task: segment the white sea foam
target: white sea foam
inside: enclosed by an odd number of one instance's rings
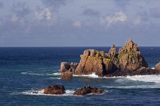
[[[53,94],[44,94],[44,90],[27,90],[29,91],[25,91],[21,93],[16,93],[16,94],[20,95],[19,94],[27,95],[40,96],[77,96],[75,95],[74,94],[74,90],[66,90],[64,94],[57,94],[59,95]],[[102,95],[106,93],[107,92],[109,91],[105,90],[105,92],[100,94],[93,94],[91,93],[87,95]],[[15,93],[11,93],[14,94],[15,94]]]
[[[40,76],[59,76],[61,74],[56,72],[57,73],[41,73],[29,72],[21,72],[22,75],[27,75]]]
[[[21,93],[24,95],[29,95],[42,96],[75,96],[73,95],[74,91],[75,90],[66,90],[66,93],[62,94],[57,94],[59,95],[53,94],[46,94],[42,93],[45,91],[41,90],[28,90],[30,91],[25,91]]]
[[[100,78],[102,77],[97,77],[99,76],[94,73],[91,74],[85,75],[74,75],[72,76],[79,77],[83,77],[96,78]]]
[[[50,75],[60,76],[60,73],[58,72],[54,73],[53,73]]]
[[[155,69],[155,67],[150,68],[153,69]]]
[[[127,76],[126,78],[130,80],[137,81],[149,82],[160,83],[160,75],[137,75],[133,76]]]
[[[129,85],[119,86],[102,86],[105,88],[113,88],[126,89],[151,89],[160,88],[160,84],[157,84],[153,85],[135,85],[127,86]]]

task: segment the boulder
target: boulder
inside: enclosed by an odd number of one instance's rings
[[[79,63],[75,63],[71,62],[72,63],[66,62],[62,62],[60,67],[61,79],[66,80],[68,80],[72,78],[73,74],[74,73],[76,68],[78,64]]]
[[[104,90],[99,88],[87,86],[85,87],[76,89],[74,93],[74,95],[80,95],[93,94],[100,94],[104,92]]]
[[[70,71],[64,71],[66,72],[61,72],[61,79],[66,80],[72,79],[73,75],[74,74]]]
[[[141,54],[141,53],[137,45],[138,44],[135,44],[132,40],[128,40],[120,50],[119,49],[118,59],[120,67],[120,70],[124,71],[128,70],[130,71],[134,71],[142,67],[148,67],[148,66],[144,58]]]
[[[46,94],[64,94],[65,93],[65,89],[63,85],[51,85],[43,89],[45,95]]]
[[[157,63],[155,66],[155,70],[160,71],[160,63]]]

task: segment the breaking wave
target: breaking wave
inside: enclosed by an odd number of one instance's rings
[[[60,73],[56,72],[57,73],[40,73],[28,72],[21,72],[22,75],[27,75],[40,76],[60,76]]]
[[[73,95],[74,91],[75,90],[66,90],[66,93],[57,95],[53,94],[45,94],[44,95],[43,90],[28,90],[30,91],[25,91],[21,93],[24,95],[29,95],[42,96],[40,95],[45,96],[75,96]]]
[[[72,75],[75,77],[83,77],[96,78],[100,78],[102,77],[97,77],[99,76],[94,73],[86,75]]]
[[[44,92],[43,90],[29,90],[29,91],[25,91],[21,93],[21,94],[23,94],[23,95],[32,95],[32,96],[76,96],[76,95],[74,95],[74,90],[66,90],[64,94],[58,94],[58,95],[55,94],[45,94],[43,93]],[[92,94],[91,92],[90,94],[87,95],[103,95],[105,93],[109,91],[105,91],[104,93],[101,94]],[[17,93],[18,94],[18,93]],[[20,94],[20,93],[19,93]]]

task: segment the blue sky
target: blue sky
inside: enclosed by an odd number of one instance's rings
[[[160,0],[0,0],[0,47],[43,47],[48,46],[52,47],[61,46],[110,46],[114,43],[120,47],[127,39],[131,38],[137,43],[141,46],[160,46]]]

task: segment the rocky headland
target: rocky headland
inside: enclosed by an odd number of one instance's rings
[[[104,76],[108,77],[115,76],[137,75],[155,74],[159,74],[160,72],[160,64],[156,64],[155,69],[153,69],[149,68],[147,63],[145,59],[139,49],[138,45],[131,40],[128,40],[123,46],[123,47],[118,49],[115,45],[112,46],[107,53],[103,51],[99,51],[94,49],[88,49],[84,50],[83,54],[80,55],[80,61],[79,63],[67,62],[62,62],[60,68],[61,78],[67,80],[72,78],[73,74],[78,75],[86,75],[94,73],[100,77],[104,77]]]

